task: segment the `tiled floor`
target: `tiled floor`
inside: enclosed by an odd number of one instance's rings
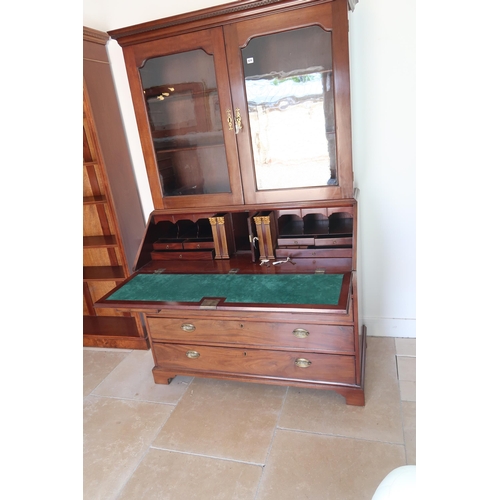
[[[342,397],[333,392],[183,377],[176,377],[170,386],[154,384],[151,372],[153,364],[150,351],[84,349],[83,419],[84,423],[84,500],[180,500],[203,499],[295,500],[305,498],[313,500],[370,500],[379,483],[393,469],[404,464],[416,464],[416,444],[415,339],[368,337],[365,389],[366,407],[346,406]]]

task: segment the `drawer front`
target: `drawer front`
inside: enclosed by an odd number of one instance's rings
[[[152,343],[158,368],[177,374],[218,373],[279,378],[284,379],[320,381],[348,384],[355,384],[355,360],[354,356],[294,352],[222,347]]]
[[[314,245],[314,237],[294,237],[290,238],[278,238],[277,241],[279,246],[283,246],[285,247],[289,246],[306,245]]]
[[[209,249],[214,249],[215,247],[214,241],[205,241],[199,240],[201,241],[185,241],[183,245],[183,248],[187,250]]]
[[[190,250],[192,251],[170,251],[172,252],[167,251],[163,252],[159,251],[154,251],[150,254],[152,260],[209,260],[214,258],[214,250],[204,250],[196,251]]]
[[[285,258],[290,257],[291,259],[296,258],[352,258],[352,249],[348,248],[345,249],[341,248],[318,248],[314,247],[312,248],[302,249],[282,248],[276,249],[276,256],[279,258]]]
[[[275,347],[302,350],[346,352],[354,352],[354,332],[352,326],[347,326],[261,322],[253,321],[187,319],[147,317],[149,332],[152,340],[186,343],[204,343],[239,344],[250,345],[254,347]]]
[[[183,249],[183,245],[182,241],[176,242],[171,241],[173,242],[157,242],[153,243],[153,249],[158,250],[181,250]]]
[[[314,244],[317,246],[352,246],[353,240],[352,242],[352,237],[345,237],[331,238],[327,237],[329,238],[315,238]]]

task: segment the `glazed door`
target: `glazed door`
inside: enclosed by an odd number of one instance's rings
[[[230,94],[222,28],[216,28],[125,47],[124,52],[154,205],[156,209],[171,208],[204,207],[243,204],[243,196],[239,168],[235,129],[236,125]]]
[[[265,203],[346,198],[352,196],[352,180],[348,59],[343,55],[347,42],[347,31],[343,26],[347,17],[346,4],[339,2],[298,9],[292,13],[278,14],[241,22],[225,27],[225,37],[234,109],[241,115],[240,129],[237,137],[244,190],[246,203]]]

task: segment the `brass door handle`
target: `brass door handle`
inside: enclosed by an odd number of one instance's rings
[[[305,358],[297,358],[295,361],[295,365],[300,368],[305,368],[309,367],[312,363],[311,361]]]
[[[192,324],[186,323],[181,325],[181,329],[186,332],[191,332],[195,331],[196,327]]]
[[[186,352],[186,356],[191,359],[195,359],[199,357],[200,357],[200,353],[196,351],[192,350],[190,350]]]
[[[309,336],[309,331],[306,330],[301,328],[297,328],[293,330],[293,335],[297,338],[305,338]]]

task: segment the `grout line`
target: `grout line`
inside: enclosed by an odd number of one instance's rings
[[[261,467],[262,468],[265,464],[235,459],[218,456],[215,456],[198,453],[184,451],[158,447],[154,446],[150,446],[150,450],[151,449],[168,452],[201,457],[206,458],[226,461]]]
[[[399,406],[401,426],[402,434],[403,438],[404,452],[405,460],[405,464],[408,465],[408,457],[406,441],[405,427],[404,423],[403,406],[401,396],[401,388],[399,376],[399,370],[398,365],[397,358],[396,356],[396,361],[397,379],[399,394]]]
[[[129,351],[131,352],[126,353],[127,355],[107,374],[95,388],[91,391],[89,395],[93,395],[94,391],[99,388],[110,375],[130,356],[133,351]]]
[[[405,443],[388,441],[383,441],[379,439],[371,439],[355,437],[338,434],[330,434],[312,431],[309,431],[284,427],[278,427],[279,430],[282,430],[304,434],[308,434],[326,437],[330,437],[348,439],[357,441],[370,442],[389,444],[394,445],[405,446]]]
[[[281,417],[290,387],[287,385],[283,400],[276,422],[275,428],[270,442],[268,448],[266,455],[265,461],[262,467],[262,472],[255,493],[254,500],[256,499],[259,493],[265,471],[265,466],[267,465],[269,456],[276,436],[276,432],[279,428],[278,424]]]
[[[165,402],[148,400],[144,399],[136,399],[128,397],[118,396],[111,396],[92,393],[88,395],[91,396],[104,399],[112,399],[125,401],[129,401],[141,403],[160,404],[158,405],[176,406],[178,402],[174,403],[169,403]]]

